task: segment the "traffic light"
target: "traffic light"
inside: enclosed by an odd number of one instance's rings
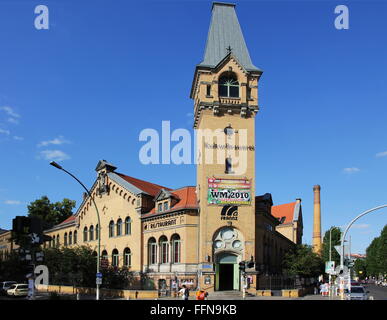
[[[246,266],[246,262],[245,261],[241,261],[239,264],[239,269],[241,272],[245,272]]]
[[[15,242],[17,244],[24,247],[31,245],[38,245],[42,244],[44,239],[43,235],[43,231],[42,220],[37,217],[32,217],[18,216],[13,219],[13,226],[12,231]]]

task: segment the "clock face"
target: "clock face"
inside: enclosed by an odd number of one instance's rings
[[[215,241],[215,247],[217,248],[221,248],[223,246],[223,242],[219,240]]]
[[[241,248],[242,244],[241,241],[237,240],[235,241],[234,241],[232,245],[233,247],[233,248],[237,249]]]
[[[234,234],[233,230],[231,229],[226,229],[222,231],[222,238],[225,240],[229,240],[233,238]]]

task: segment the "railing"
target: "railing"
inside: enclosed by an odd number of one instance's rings
[[[292,289],[296,289],[297,285],[295,277],[273,276],[272,276],[261,275],[257,277],[257,290],[277,290]]]

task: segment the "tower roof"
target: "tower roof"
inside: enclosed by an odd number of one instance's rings
[[[212,8],[212,16],[205,49],[204,60],[196,66],[201,67],[209,67],[214,68],[231,52],[237,59],[240,64],[248,71],[261,71],[260,69],[253,65],[246,45],[238,19],[235,10],[235,4],[216,2],[214,2]]]

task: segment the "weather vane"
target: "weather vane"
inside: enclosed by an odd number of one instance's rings
[[[226,48],[229,54],[230,53],[232,52],[232,47],[230,45]]]

